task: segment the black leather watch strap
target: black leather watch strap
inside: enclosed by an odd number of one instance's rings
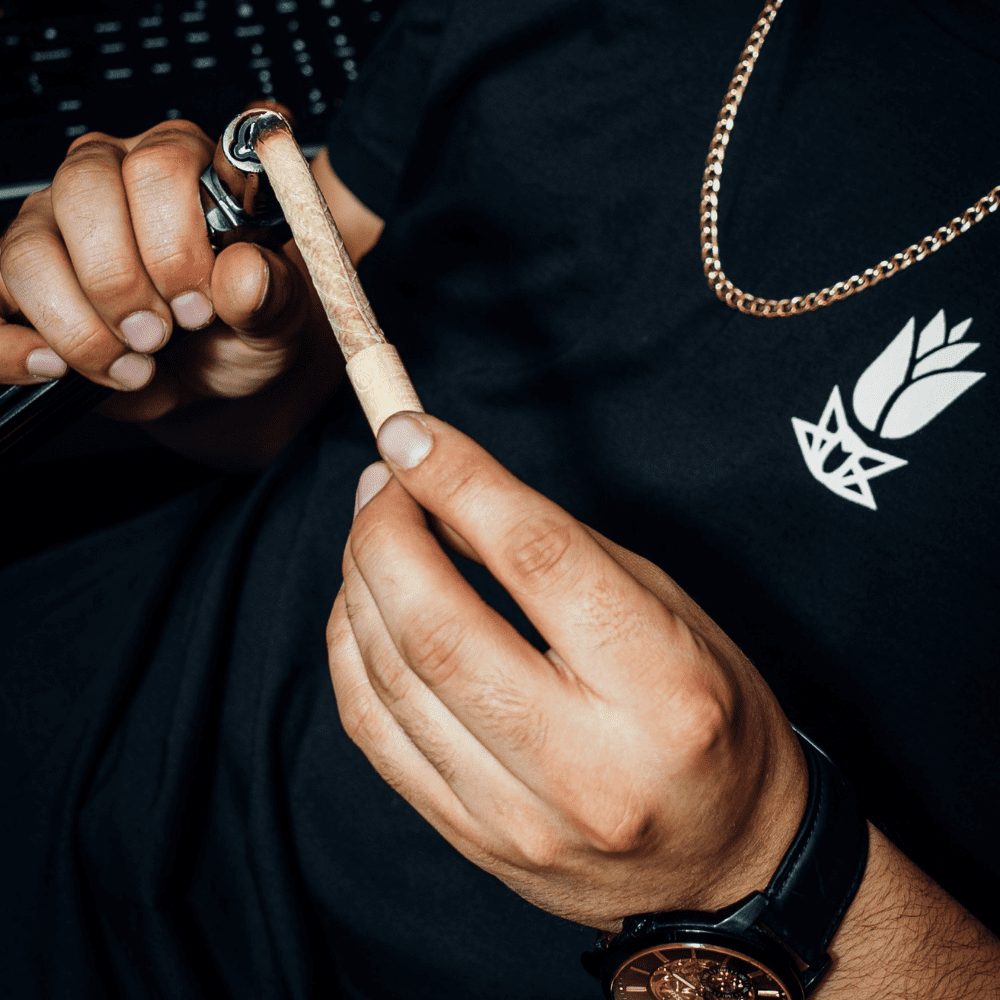
[[[817,746],[796,730],[808,766],[809,792],[803,820],[789,849],[764,893],[767,904],[756,925],[774,936],[804,963],[803,984],[808,991],[829,965],[827,949],[860,885],[866,867],[868,850],[868,829],[853,789],[843,774]]]

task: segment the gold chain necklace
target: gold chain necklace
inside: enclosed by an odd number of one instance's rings
[[[977,202],[923,239],[873,266],[842,281],[804,295],[778,299],[760,297],[736,287],[723,270],[720,257],[718,229],[718,207],[725,155],[739,107],[767,36],[784,0],[768,0],[749,37],[726,92],[710,145],[703,179],[701,203],[701,252],[705,275],[712,290],[727,305],[743,313],[770,318],[788,317],[810,312],[847,298],[898,274],[951,242],[1000,208],[1000,184]]]

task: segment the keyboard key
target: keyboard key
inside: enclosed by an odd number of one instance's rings
[[[37,50],[31,53],[31,62],[36,63],[52,62],[66,60],[70,59],[74,51],[70,48],[57,48],[59,49],[41,50]]]

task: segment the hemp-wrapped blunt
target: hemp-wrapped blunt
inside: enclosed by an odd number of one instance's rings
[[[398,412],[424,410],[395,348],[386,341],[350,260],[340,234],[286,118],[272,109],[260,108],[242,113],[225,131],[233,140],[226,144],[226,154],[239,169],[246,170],[249,157],[259,160],[306,264],[337,341],[346,360],[346,372],[375,435],[387,418]]]

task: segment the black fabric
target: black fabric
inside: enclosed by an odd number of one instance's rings
[[[867,811],[928,872],[996,928],[997,674],[997,283],[1000,225],[994,217],[902,276],[826,311],[775,324],[735,314],[707,291],[698,255],[698,191],[711,125],[759,2],[666,4],[655,0],[484,0],[450,5],[414,0],[404,30],[391,31],[332,138],[334,166],[388,221],[383,239],[361,268],[365,285],[430,410],[468,431],[524,478],[603,532],[667,568],[753,658],[796,723],[829,750],[858,786]],[[0,574],[4,643],[2,679],[5,992],[16,997],[197,996],[579,998],[597,995],[576,957],[593,935],[538,912],[457,855],[376,777],[340,729],[325,665],[324,626],[336,589],[357,474],[375,453],[354,401],[342,398],[257,481],[210,481],[143,515],[16,563]],[[782,9],[740,113],[727,163],[720,221],[724,262],[737,283],[765,294],[805,292],[875,262],[938,226],[995,184],[1000,138],[991,126],[999,68],[993,48],[971,45],[917,3],[790,2]],[[913,317],[917,337],[943,308],[948,333],[972,317],[962,343],[982,344],[957,370],[987,373],[919,430],[898,439],[862,427],[853,409],[853,387]],[[840,437],[857,461],[862,444],[908,462],[870,481],[877,510],[835,493],[809,473],[792,418],[808,441],[836,386],[854,437]],[[957,388],[941,381],[894,418],[897,431]],[[849,458],[831,450],[825,472]]]

